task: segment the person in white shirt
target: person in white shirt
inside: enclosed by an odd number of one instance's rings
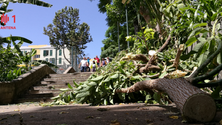
[[[106,60],[107,64],[110,63],[109,57],[107,57]]]
[[[83,61],[82,59],[79,65],[79,69],[80,67],[81,65],[81,72],[86,72],[88,63],[85,56],[84,58],[83,56]]]

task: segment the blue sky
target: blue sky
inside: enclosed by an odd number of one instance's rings
[[[17,28],[15,29],[0,29],[0,36],[2,37],[6,37],[11,35],[16,36],[21,36],[33,41],[33,45],[45,45],[45,44],[49,45],[49,37],[43,34],[43,27],[47,27],[48,24],[52,23],[56,11],[60,10],[66,6],[70,6],[74,8],[79,8],[80,23],[84,22],[88,24],[90,27],[90,33],[93,39],[93,42],[86,44],[87,48],[84,50],[85,54],[91,58],[95,57],[96,55],[100,56],[101,52],[101,47],[103,47],[102,40],[105,39],[105,33],[108,28],[106,24],[105,17],[106,19],[106,14],[104,14],[100,13],[98,7],[97,8],[98,1],[94,1],[90,2],[89,0],[42,0],[45,2],[49,3],[53,5],[51,8],[41,7],[34,5],[29,4],[13,3],[9,3],[8,9],[13,9],[13,11],[7,14],[9,18],[9,21],[6,26],[14,26]],[[15,15],[16,17],[16,21],[14,24],[12,16]],[[30,44],[22,44],[26,46]]]

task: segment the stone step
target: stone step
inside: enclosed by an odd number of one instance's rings
[[[37,94],[50,93],[61,93],[63,91],[57,90],[30,90],[29,89],[28,94]]]
[[[93,73],[89,72],[85,72],[87,73],[76,73],[62,74],[49,74],[49,78],[55,78],[64,77],[62,78],[67,77],[88,77]]]
[[[74,82],[69,81],[71,82],[63,82],[62,84],[62,82],[47,84],[41,84],[37,86],[32,86],[35,87],[41,86],[44,87],[51,87],[49,86],[54,87],[68,87],[68,83],[69,84],[74,87],[76,86],[72,83]],[[77,84],[79,84],[78,81]]]
[[[14,103],[19,103],[32,102],[50,102],[54,101],[50,98],[52,97],[45,97],[41,98],[21,98],[14,100]]]
[[[73,84],[73,81],[75,80],[57,80],[53,81],[43,81],[40,83],[45,84],[49,84],[47,85],[54,84],[64,84],[68,83]],[[75,81],[78,85],[80,82],[84,82],[87,80],[76,80]]]
[[[48,74],[50,75],[40,82],[42,83],[35,85],[28,90],[30,91],[27,91],[25,95],[24,95],[20,98],[15,100],[14,102],[16,103],[33,102],[52,102],[51,98],[56,96],[61,93],[60,89],[63,89],[68,88],[68,83],[70,83],[72,87],[73,85],[74,87],[73,80],[78,84],[87,80],[92,73],[90,72],[85,72],[83,73],[78,73],[60,74]]]
[[[68,79],[64,78],[46,78],[43,80],[47,82],[51,83],[49,82],[53,83],[53,82],[58,80],[59,81],[67,81],[80,80],[78,81],[82,80],[80,81],[85,81],[89,78],[87,77],[83,78],[66,78]]]
[[[46,90],[59,90],[63,88],[68,88],[68,86],[34,86],[32,90],[43,90],[41,91]]]
[[[58,82],[56,81],[52,83],[51,81],[50,83],[46,81],[41,81],[41,84],[37,85],[40,86],[45,86],[58,85],[66,85],[67,87],[68,83],[66,82],[61,82],[63,81]],[[71,84],[74,82],[70,83]]]
[[[56,93],[42,93],[40,94],[27,94],[23,95],[23,98],[40,98],[49,97],[53,97],[59,95]]]

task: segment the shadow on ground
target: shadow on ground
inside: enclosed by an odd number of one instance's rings
[[[58,106],[48,107],[42,107],[37,104],[28,104],[12,105],[8,105],[0,106],[0,124],[9,125],[205,125],[200,123],[181,123],[182,119],[178,109],[175,108],[175,105],[164,106],[154,105],[136,104],[125,104],[105,106],[99,106],[77,105]],[[220,125],[219,122],[222,118],[222,112],[218,112],[218,113],[213,122],[204,124],[208,125]]]

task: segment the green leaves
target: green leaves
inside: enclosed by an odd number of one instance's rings
[[[119,75],[118,73],[113,75],[109,78],[112,79],[116,79],[120,76]]]
[[[1,0],[0,3],[1,4],[2,3],[9,2],[18,3],[22,3],[31,4],[44,7],[51,7],[52,5],[48,3],[38,0],[2,0],[4,1]]]
[[[198,23],[193,25],[193,29],[196,29],[194,28],[200,27],[207,26],[207,23]]]
[[[21,52],[20,48],[23,43],[24,42],[28,43],[32,43],[31,41],[25,38],[16,36],[9,36],[11,37],[7,37],[1,38],[1,42],[4,43],[8,43],[7,48],[3,48],[3,46],[0,46],[0,81],[10,81],[14,79],[18,78],[18,76],[24,73],[26,68],[22,67],[21,68],[17,67],[19,65],[23,63],[25,59],[22,57],[24,57],[22,53]],[[12,50],[11,46],[11,43],[13,43],[14,47]],[[18,40],[20,41],[16,44],[15,41]],[[33,52],[32,54],[34,54]]]
[[[216,88],[211,95],[211,97],[213,97],[215,99],[220,98],[220,92],[222,89],[222,87],[220,86],[216,87]]]
[[[87,96],[91,94],[87,91],[83,91],[85,92],[79,93],[76,95],[77,100],[78,98],[82,98]]]
[[[97,77],[90,80],[96,82],[97,82],[103,79],[104,76],[99,76]]]
[[[90,76],[88,80],[84,82],[80,85],[77,85],[73,84],[77,87],[71,87],[70,83],[68,86],[69,90],[65,92],[62,92],[60,97],[53,99],[55,100],[54,105],[59,100],[63,100],[68,97],[67,93],[69,92],[73,92],[74,94],[73,99],[70,97],[73,101],[80,103],[88,103],[92,105],[98,105],[103,104],[105,105],[117,103],[121,100],[121,102],[125,102],[127,100],[126,99],[130,101],[137,101],[137,98],[133,96],[145,96],[145,93],[131,94],[128,95],[123,93],[116,93],[116,90],[120,88],[125,88],[129,87],[135,82],[143,81],[144,80],[141,76],[137,75],[133,76],[134,69],[133,71],[134,65],[129,61],[120,61],[121,57],[125,56],[125,53],[119,53],[119,55],[114,58],[113,61],[104,67],[99,68],[94,74]]]
[[[75,48],[79,55],[80,54],[84,54],[84,52],[82,50],[86,48],[85,44],[91,42],[92,42],[92,37],[90,34],[89,29],[90,31],[90,26],[86,23],[80,23],[79,14],[79,9],[71,7],[67,7],[66,5],[66,7],[56,12],[55,16],[53,20],[53,23],[48,25],[47,27],[44,27],[44,34],[48,36],[50,41],[50,44],[57,47],[61,49],[62,48],[66,47],[68,48],[75,47]]]
[[[195,38],[194,36],[190,38],[186,43],[187,48],[189,46],[190,46],[197,41],[196,36]]]

